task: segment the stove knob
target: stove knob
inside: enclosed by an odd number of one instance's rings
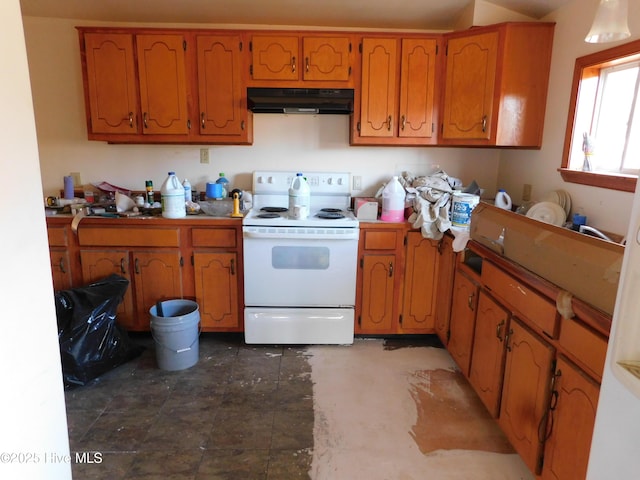
[[[333,184],[333,180],[330,176],[327,181],[328,185],[332,185]]]
[[[343,181],[341,177],[340,176],[337,180],[337,184],[340,185],[344,184],[343,183]]]

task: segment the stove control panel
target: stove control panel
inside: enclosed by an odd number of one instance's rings
[[[351,174],[347,172],[309,172],[301,171],[305,177],[310,187],[312,195],[350,195],[350,180]],[[288,194],[289,187],[298,172],[292,171],[255,171],[253,174],[253,194]]]

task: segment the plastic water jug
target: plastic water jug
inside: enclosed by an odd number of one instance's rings
[[[289,217],[296,219],[303,219],[307,218],[310,210],[310,188],[302,173],[297,173],[295,178],[292,181],[289,191]]]
[[[229,180],[226,178],[224,172],[220,172],[219,177],[216,181],[216,183],[221,184],[223,189],[222,194],[222,198],[225,198],[229,196],[231,189]]]
[[[166,218],[182,218],[186,216],[185,196],[183,187],[174,172],[168,172],[168,176],[162,185],[161,190],[161,196],[162,216]]]
[[[394,176],[390,182],[388,182],[383,191],[382,196],[382,205],[381,220],[387,222],[404,222],[405,218],[404,217],[405,199],[406,193],[404,187],[399,183],[398,176]]]
[[[510,197],[504,189],[500,189],[496,195],[495,200],[495,206],[499,207],[499,208],[507,210],[511,210],[512,206],[512,201]]]

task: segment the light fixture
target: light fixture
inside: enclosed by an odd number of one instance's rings
[[[627,22],[628,0],[600,0],[600,2],[591,29],[585,39],[585,42],[592,43],[603,43],[621,40],[629,37],[630,33]]]

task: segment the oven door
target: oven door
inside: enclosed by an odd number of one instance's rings
[[[298,307],[353,307],[355,303],[356,277],[359,228],[255,227],[244,226],[243,231],[245,305],[251,306]]]

